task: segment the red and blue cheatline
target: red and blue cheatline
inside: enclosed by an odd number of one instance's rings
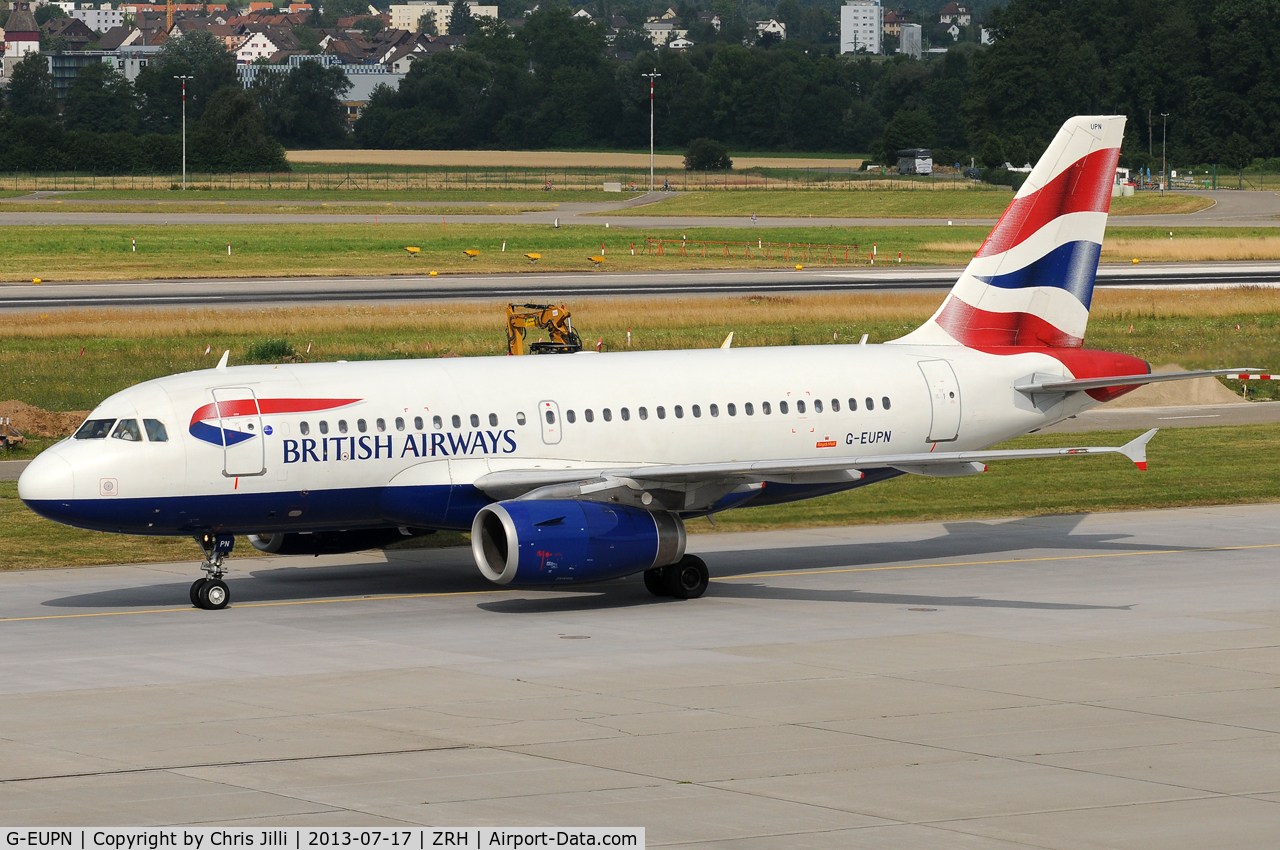
[[[202,406],[193,413],[188,432],[194,437],[212,445],[230,447],[254,438],[257,432],[234,427],[238,418],[248,423],[247,417],[275,414],[323,412],[347,406],[361,401],[361,399],[316,399],[312,398],[258,399],[249,398],[212,402]]]

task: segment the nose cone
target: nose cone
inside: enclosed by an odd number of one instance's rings
[[[38,513],[44,513],[40,507],[41,503],[69,501],[73,498],[73,468],[58,452],[55,447],[38,455],[21,474],[18,483],[18,495],[27,505]]]

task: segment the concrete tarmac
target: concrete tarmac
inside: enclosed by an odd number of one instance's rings
[[[0,573],[0,823],[57,825],[222,824],[641,825],[651,846],[759,848],[1271,848],[1280,829],[1280,651],[1280,587],[1273,568],[1280,548],[1280,504],[1113,514],[693,536],[715,577],[706,598],[691,602],[657,601],[634,579],[568,592],[509,591],[483,581],[463,549],[313,558],[248,558],[234,561],[232,609],[203,613],[184,602],[195,564]]]

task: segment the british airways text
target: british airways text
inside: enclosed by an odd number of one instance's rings
[[[397,454],[394,435],[378,436],[374,435],[327,437],[317,439],[283,440],[283,462],[287,464],[296,463],[378,459],[398,457],[439,457],[444,456],[506,454],[515,453],[517,446],[512,429],[498,431],[481,430],[465,433],[440,432],[405,435]]]

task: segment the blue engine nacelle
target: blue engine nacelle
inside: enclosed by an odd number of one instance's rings
[[[686,541],[684,525],[678,516],[665,512],[652,512],[637,508],[586,501],[560,500],[512,500],[487,505],[478,512],[472,524],[472,550],[481,574],[501,585],[536,586],[603,581],[674,563],[683,558]]]

